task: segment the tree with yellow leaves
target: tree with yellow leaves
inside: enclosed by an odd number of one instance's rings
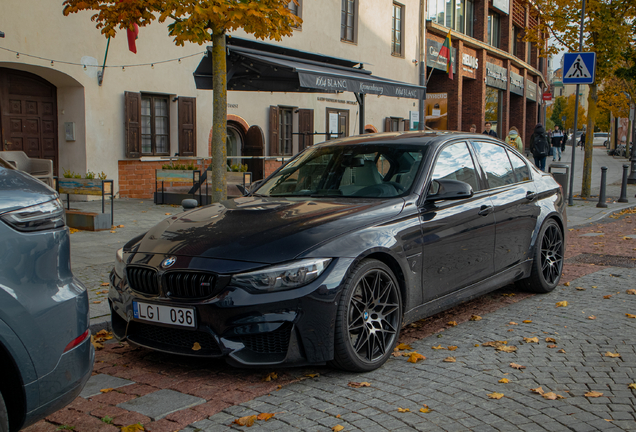
[[[155,20],[162,23],[169,19],[168,31],[177,46],[183,46],[186,41],[201,44],[212,42],[213,84],[214,91],[213,110],[212,159],[212,201],[217,202],[227,198],[226,167],[227,92],[226,61],[226,33],[240,28],[260,39],[273,39],[279,41],[285,36],[291,36],[294,28],[302,22],[287,6],[291,1],[297,4],[297,0],[190,0],[186,2],[181,0],[64,0],[64,16],[86,10],[96,11],[91,19],[106,37],[115,37],[117,30],[133,30],[136,23],[140,27],[147,26]]]

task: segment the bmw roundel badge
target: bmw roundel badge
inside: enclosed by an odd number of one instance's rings
[[[165,269],[171,267],[176,261],[176,257],[172,256],[163,260],[161,264],[161,267]]]

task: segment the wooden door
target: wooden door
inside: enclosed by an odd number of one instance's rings
[[[23,151],[31,158],[49,159],[53,161],[54,175],[58,175],[58,135],[56,97],[56,87],[47,81],[31,73],[4,68],[0,68],[0,120],[2,149]]]

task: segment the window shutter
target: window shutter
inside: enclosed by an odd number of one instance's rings
[[[403,123],[404,125],[404,131],[409,131],[410,129],[410,120],[408,119],[404,119]]]
[[[196,156],[196,98],[188,97],[178,97],[178,119],[179,143],[178,147],[180,156]]]
[[[141,157],[141,94],[133,92],[125,92],[125,150],[127,158],[137,158]]]
[[[307,147],[313,145],[314,139],[313,141],[314,123],[314,109],[299,109],[299,133],[306,133],[306,135],[299,135],[299,150],[301,151]]]
[[[270,106],[269,117],[269,153],[271,156],[275,156],[279,155],[279,145],[280,111],[278,106]]]
[[[391,130],[391,118],[389,117],[385,117],[384,131],[386,132],[390,132]]]

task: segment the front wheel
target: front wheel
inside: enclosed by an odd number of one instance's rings
[[[531,273],[529,277],[523,280],[519,281],[523,289],[538,293],[547,293],[552,291],[557,286],[561,276],[565,249],[564,238],[563,232],[557,222],[553,219],[548,219],[542,226],[535,246],[534,257]]]
[[[335,367],[350,371],[363,372],[377,369],[388,360],[398,339],[402,321],[402,306],[400,290],[396,279],[390,268],[380,261],[370,259],[361,261],[347,277],[337,311],[334,348],[334,360],[330,363]]]

